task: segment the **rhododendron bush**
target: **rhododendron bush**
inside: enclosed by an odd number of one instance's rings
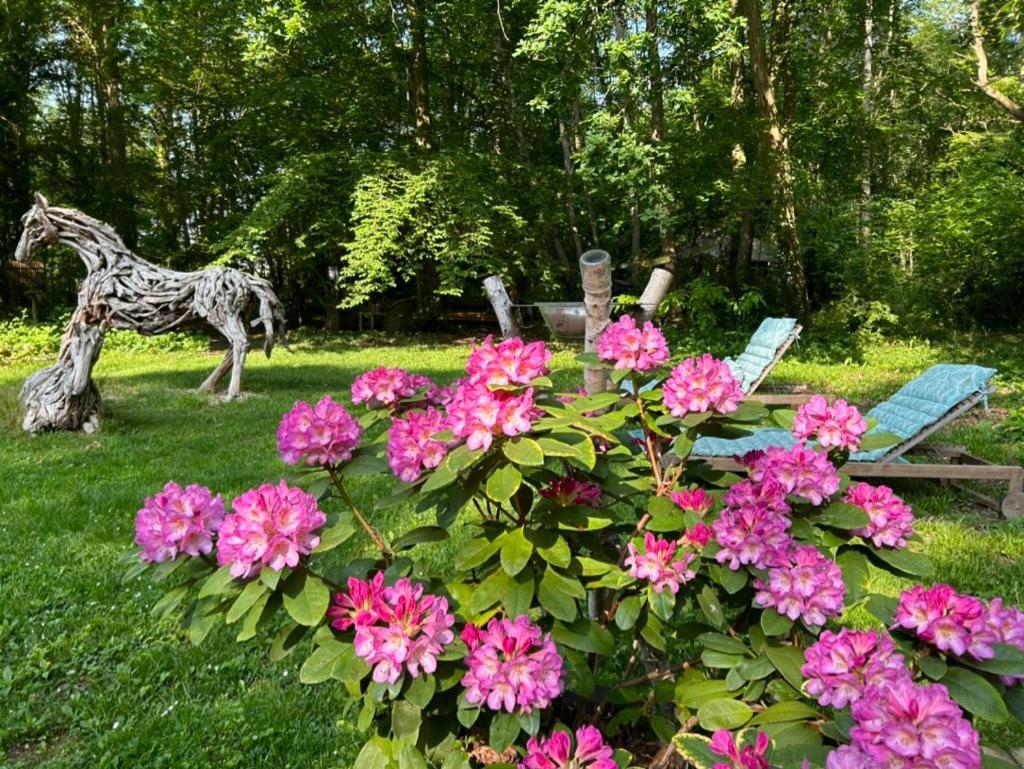
[[[866,768],[981,767],[977,722],[1024,717],[1024,614],[999,600],[982,600],[941,584],[911,587],[895,598],[871,593],[871,566],[905,578],[928,578],[932,565],[916,550],[912,510],[888,487],[849,482],[839,470],[851,451],[886,446],[895,437],[877,433],[852,405],[816,398],[796,411],[768,409],[744,397],[727,364],[708,355],[673,362],[660,329],[625,318],[611,325],[585,364],[607,366],[609,390],[595,393],[560,392],[548,377],[551,354],[543,342],[486,341],[469,355],[465,377],[445,387],[403,370],[381,368],[357,377],[346,404],[326,395],[314,405],[301,402],[282,417],[276,436],[287,479],[256,486],[229,502],[202,486],[170,484],[147,499],[136,517],[137,572],[148,570],[173,585],[155,608],[158,613],[180,612],[191,641],[200,642],[220,622],[238,628],[238,640],[267,639],[273,661],[300,653],[302,682],[345,687],[366,742],[354,766],[365,769],[515,765],[529,769],[593,769],[687,764],[704,769],[776,767]],[[737,457],[737,472],[718,471],[691,454],[700,436],[736,437],[767,423],[792,428],[797,444]],[[354,476],[386,473],[394,491],[361,508],[348,490]],[[440,567],[418,546],[452,539],[459,543],[452,563]],[[877,626],[851,630],[840,623],[852,607],[866,607]],[[351,540],[345,560],[332,550]]]

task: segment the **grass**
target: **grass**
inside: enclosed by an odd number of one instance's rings
[[[246,371],[247,398],[233,403],[213,402],[193,390],[220,358],[219,353],[117,349],[105,351],[95,375],[107,409],[101,434],[22,435],[17,395],[22,379],[44,362],[21,362],[0,370],[0,692],[0,765],[62,767],[350,766],[361,739],[340,686],[304,687],[297,682],[298,654],[274,665],[266,659],[266,642],[235,643],[233,633],[221,627],[199,648],[191,647],[173,619],[156,620],[148,612],[160,592],[147,581],[122,582],[118,558],[131,546],[133,518],[142,498],[170,479],[207,484],[229,499],[259,481],[276,479],[287,472],[276,457],[274,433],[280,414],[296,400],[345,393],[355,374],[378,365],[403,366],[447,382],[458,375],[467,345],[453,342],[367,337],[298,345],[268,361],[254,354]],[[944,344],[886,343],[854,356],[809,346],[793,350],[777,370],[777,381],[803,382],[866,404],[877,400],[930,364],[941,360],[986,363],[1003,371],[990,414],[978,413],[942,435],[996,461],[1024,460],[1024,432],[1000,426],[1021,409],[1024,371],[1020,339],[968,337]],[[938,578],[968,592],[1024,603],[1024,522],[1002,522],[950,490],[922,483],[898,487],[920,514],[925,551],[935,560]],[[384,480],[364,480],[353,492],[366,508],[387,489]],[[987,732],[993,740],[1007,746],[1024,744],[1024,731],[1009,727]],[[409,512],[400,510],[378,521],[388,535],[408,527]],[[428,546],[423,555],[439,564],[447,562],[454,544]],[[579,375],[566,348],[555,362],[568,368],[560,385],[569,386]],[[715,353],[734,351],[739,344],[727,337]],[[337,555],[342,561],[361,555],[356,546]],[[893,593],[898,584],[880,580],[878,588]],[[699,349],[698,343],[683,341],[676,349]]]

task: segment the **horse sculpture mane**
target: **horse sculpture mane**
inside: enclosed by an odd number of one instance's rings
[[[57,365],[31,376],[22,391],[26,414],[25,429],[34,432],[40,429],[79,429],[80,425],[98,424],[99,392],[88,399],[88,408],[98,411],[95,420],[79,412],[86,407],[73,401],[96,388],[88,375],[98,357],[106,327],[131,329],[146,335],[160,334],[199,321],[209,324],[228,340],[230,347],[223,360],[199,388],[212,393],[220,379],[231,369],[228,399],[240,394],[241,374],[250,345],[245,322],[253,305],[258,311],[252,325],[262,324],[265,332],[264,351],[269,358],[276,336],[283,336],[285,318],[281,304],[268,281],[230,267],[216,267],[194,272],[180,272],[155,265],[134,254],[110,226],[74,209],[52,206],[38,193],[35,206],[23,218],[24,229],[15,254],[17,260],[29,259],[36,250],[59,243],[74,249],[85,263],[88,273],[79,291],[77,308],[67,329]],[[87,328],[100,329],[99,339],[90,338],[90,343],[72,345],[71,340]],[[89,351],[89,360],[64,353],[72,348]],[[56,392],[65,395],[55,403]]]

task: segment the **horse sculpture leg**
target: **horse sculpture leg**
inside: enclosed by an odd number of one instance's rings
[[[224,375],[232,365],[233,361],[233,352],[230,348],[226,353],[221,363],[215,368],[204,382],[200,385],[199,390],[205,392],[213,392],[217,385]]]
[[[247,331],[241,319],[237,316],[229,319],[226,328],[232,348],[232,366],[231,379],[227,395],[228,400],[238,396],[240,392],[241,377],[247,353],[250,347]]]

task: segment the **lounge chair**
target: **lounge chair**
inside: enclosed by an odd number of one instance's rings
[[[904,386],[896,393],[867,412],[866,416],[878,423],[869,433],[892,433],[902,438],[897,444],[886,448],[856,452],[842,470],[854,478],[928,478],[956,484],[961,481],[1001,481],[1008,483],[1008,492],[1001,502],[967,488],[969,494],[983,503],[998,510],[1007,518],[1024,517],[1024,467],[997,465],[969,454],[964,446],[928,445],[924,441],[978,404],[987,400],[995,370],[971,365],[939,364],[932,367]],[[764,428],[738,439],[701,438],[694,447],[693,456],[707,461],[716,469],[733,470],[739,467],[734,457],[773,446],[791,447],[797,441],[788,430],[774,428]],[[909,453],[926,453],[939,462],[911,463],[905,458]]]
[[[751,337],[744,351],[736,359],[728,358],[724,359],[746,394],[754,393],[769,375],[772,370],[792,344],[799,338],[802,328],[794,318],[766,318]],[[768,394],[759,394],[757,399],[762,402],[775,403],[773,396]],[[793,403],[795,397],[791,394],[786,396],[785,402]],[[801,396],[796,396],[796,400],[800,400]]]

